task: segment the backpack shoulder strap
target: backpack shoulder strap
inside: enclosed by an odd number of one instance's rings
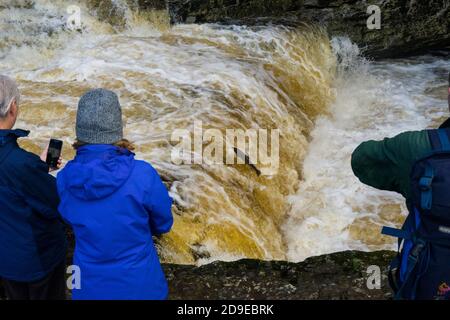
[[[449,137],[450,133],[450,129],[444,128],[440,129],[428,130],[428,134],[431,144],[433,151],[450,151],[450,141]]]

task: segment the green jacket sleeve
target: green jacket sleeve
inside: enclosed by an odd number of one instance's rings
[[[360,144],[354,151],[352,155],[351,163],[354,174],[358,177],[360,181],[378,189],[393,191],[398,192],[408,199],[410,194],[410,173],[413,165],[416,160],[431,150],[431,145],[428,137],[427,130],[421,131],[411,131],[402,133],[392,138],[386,138],[380,141],[367,141]]]

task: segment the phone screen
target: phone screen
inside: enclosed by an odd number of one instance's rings
[[[58,159],[60,158],[63,142],[60,140],[55,139],[51,139],[49,145],[48,151],[47,154],[46,163],[52,168],[56,168],[58,163]]]

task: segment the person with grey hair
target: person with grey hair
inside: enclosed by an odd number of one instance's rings
[[[13,300],[30,300],[65,299],[65,267],[66,245],[65,231],[58,212],[59,199],[56,186],[56,180],[49,172],[49,166],[45,163],[46,149],[40,157],[24,150],[17,144],[17,139],[28,135],[29,131],[18,129],[12,129],[16,122],[19,111],[20,96],[18,87],[14,80],[6,76],[0,75],[0,234],[0,273],[7,298]]]
[[[19,103],[20,96],[18,88],[15,82],[11,79],[5,76],[0,76],[0,118],[5,119],[8,113],[12,108],[16,108]],[[8,120],[14,119],[14,117],[10,117]]]

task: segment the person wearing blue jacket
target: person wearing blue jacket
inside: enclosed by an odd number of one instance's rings
[[[17,129],[13,130],[18,114],[19,92],[17,85],[11,78],[0,75],[0,273],[7,298],[11,300],[32,300],[65,299],[65,267],[66,245],[65,231],[57,209],[59,202],[55,178],[49,174],[49,168],[45,161],[46,151],[39,157],[20,148],[16,139],[29,135],[29,131]]]
[[[121,107],[117,95],[111,91],[103,89],[96,89],[88,92],[80,99],[77,112],[76,129],[77,142],[73,145],[77,150],[76,157],[57,175],[57,186],[60,198],[59,212],[73,229],[76,243],[73,262],[80,270],[80,285],[72,289],[72,298],[76,300],[96,300],[100,299],[117,300],[153,300],[166,299],[168,295],[168,286],[151,235],[159,235],[169,232],[173,223],[171,208],[172,201],[156,170],[147,162],[136,160],[131,143],[123,138]]]

